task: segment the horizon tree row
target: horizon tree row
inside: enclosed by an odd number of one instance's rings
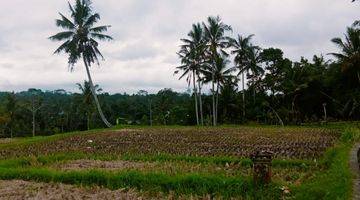
[[[263,49],[251,42],[254,35],[245,36],[239,35],[235,38],[228,36],[232,31],[231,27],[223,22],[219,16],[215,17],[209,16],[206,22],[193,24],[187,38],[181,39],[182,44],[178,53],[182,65],[176,67],[175,74],[180,74],[179,79],[186,78],[188,86],[192,85],[196,121],[196,125],[204,125],[202,90],[205,84],[209,84],[211,88],[210,92],[212,96],[212,105],[211,117],[213,126],[217,126],[219,115],[219,94],[231,88],[234,92],[238,90],[238,82],[242,82],[241,95],[241,106],[239,110],[242,114],[242,120],[262,118],[267,113],[273,115],[278,124],[284,125],[284,122],[300,123],[305,118],[321,118],[319,114],[303,116],[299,113],[308,112],[315,109],[322,111],[322,120],[327,121],[328,110],[336,112],[336,118],[344,118],[353,116],[359,112],[360,54],[360,38],[359,29],[360,22],[356,21],[347,31],[345,41],[340,38],[335,38],[331,41],[340,47],[340,53],[329,53],[337,59],[337,61],[325,60],[323,56],[314,56],[312,63],[303,58],[298,62],[293,62],[283,56],[283,52],[276,48],[267,48]],[[311,106],[305,111],[300,108],[300,103],[311,99],[315,104],[308,102]],[[338,74],[332,74],[336,69]],[[252,99],[245,97],[251,95]],[[354,83],[357,79],[359,83]]]

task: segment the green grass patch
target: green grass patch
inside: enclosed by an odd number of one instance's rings
[[[330,200],[337,199],[350,199],[352,190],[352,175],[348,165],[349,153],[351,146],[343,145],[339,145],[339,146],[327,152],[326,158],[329,158],[325,162],[328,166],[327,170],[320,171],[315,173],[310,180],[304,183],[300,186],[294,189],[295,194],[295,199],[314,200],[326,199]]]
[[[188,194],[204,195],[209,194],[216,196],[221,196],[225,198],[236,197],[244,197],[252,199],[278,199],[281,193],[278,186],[274,184],[269,185],[264,188],[255,188],[251,179],[247,177],[240,178],[224,177],[208,175],[188,174],[184,175],[170,176],[160,173],[144,173],[137,171],[126,171],[113,173],[109,172],[96,170],[63,172],[42,168],[26,168],[10,169],[0,168],[0,179],[7,180],[18,179],[45,182],[60,182],[62,183],[89,186],[97,185],[113,189],[126,188],[131,187],[139,190],[154,191],[160,191],[165,193],[174,192],[179,195]]]
[[[133,154],[116,155],[110,154],[105,155],[101,154],[88,154],[80,152],[70,152],[68,153],[61,153],[35,157],[27,157],[3,160],[0,160],[0,167],[23,167],[30,166],[35,164],[42,165],[50,165],[56,163],[69,161],[82,159],[86,159],[106,161],[114,161],[119,160],[145,162],[186,162],[191,163],[212,164],[221,165],[232,164],[239,165],[243,167],[248,168],[252,166],[252,162],[251,159],[247,158],[225,157],[227,156],[217,157],[207,157],[193,156],[175,155],[165,154],[149,155],[141,154],[137,155]],[[309,160],[302,160],[292,159],[294,160],[275,159],[272,163],[272,167],[287,168],[291,168],[293,167],[306,169],[312,166],[318,165],[317,161]]]

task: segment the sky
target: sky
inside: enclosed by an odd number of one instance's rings
[[[103,90],[110,93],[135,93],[140,90],[146,90],[153,93],[163,88],[172,88],[176,91],[182,92],[188,88],[185,80],[178,80],[178,76],[174,76],[175,67],[179,65],[179,60],[176,53],[179,49],[180,39],[186,37],[193,23],[205,21],[207,17],[219,15],[225,23],[232,26],[233,30],[230,36],[255,34],[253,42],[263,48],[273,47],[282,49],[285,56],[293,60],[299,60],[301,56],[311,59],[314,54],[322,54],[329,58],[326,54],[338,50],[330,41],[333,37],[342,37],[347,27],[360,18],[359,11],[360,3],[351,3],[352,0],[210,0],[93,0],[93,9],[101,14],[99,25],[113,25],[107,33],[113,37],[115,41],[101,43],[100,48],[105,58],[98,66],[92,66],[91,71],[95,83],[100,85]],[[67,0],[1,0],[0,5],[0,91],[21,91],[30,88],[37,88],[47,90],[65,89],[72,92],[77,92],[76,83],[81,83],[87,78],[83,64],[79,62],[71,73],[68,68],[66,55],[53,55],[54,50],[61,44],[50,40],[46,38],[62,30],[55,26],[55,20],[60,12],[68,16]]]

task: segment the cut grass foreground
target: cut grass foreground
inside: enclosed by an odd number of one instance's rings
[[[282,182],[275,182],[265,187],[255,187],[251,175],[243,176],[230,177],[204,173],[188,173],[172,175],[161,172],[144,172],[140,170],[109,171],[101,170],[64,171],[52,169],[48,167],[49,165],[73,160],[85,159],[104,160],[123,160],[149,162],[180,162],[224,165],[231,163],[237,164],[247,168],[251,167],[252,163],[250,159],[227,156],[206,157],[164,154],[125,154],[121,155],[109,154],[93,154],[81,152],[69,152],[64,153],[8,159],[0,161],[0,179],[9,180],[18,179],[42,182],[57,182],[88,186],[98,185],[112,189],[127,188],[135,188],[141,191],[159,192],[168,193],[173,192],[177,195],[210,195],[214,197],[228,198],[235,197],[242,199],[282,199],[286,196],[280,188],[287,185]],[[360,133],[358,129],[352,128],[342,129],[342,135],[334,147],[328,149],[323,157],[317,160],[285,159],[275,159],[273,162],[273,168],[296,169],[302,169],[316,166],[317,168],[310,177],[300,183],[289,185],[291,192],[287,197],[297,199],[350,199],[352,190],[352,175],[348,165],[349,156],[349,152],[354,142],[359,140]]]

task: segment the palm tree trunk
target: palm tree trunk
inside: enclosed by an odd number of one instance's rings
[[[200,107],[199,105],[200,109],[200,117],[201,125],[204,126],[203,113],[202,97],[201,86],[201,84],[199,80],[198,80],[199,96],[199,101]]]
[[[270,106],[268,106],[275,114],[278,119],[281,126],[285,126],[284,125],[283,121],[278,114],[275,109],[274,109]]]
[[[253,91],[253,102],[255,106],[255,101],[256,101],[255,97],[256,93],[255,86],[254,84]]]
[[[149,105],[149,114],[150,126],[152,126],[152,102],[150,98]]]
[[[243,94],[242,92],[243,106],[243,118],[245,119],[246,112],[245,109],[245,74],[243,71],[242,76],[242,90]]]
[[[87,115],[87,130],[90,130],[90,116],[88,112]]]
[[[35,132],[36,128],[35,123],[35,111],[33,111],[32,114],[32,136],[35,137]]]
[[[256,98],[255,100],[256,96],[255,98],[256,94],[256,86],[254,82],[253,85],[253,96],[254,106],[255,104]]]
[[[198,110],[197,95],[197,91],[195,77],[195,71],[193,71],[193,88],[194,92],[195,106],[196,117],[197,125],[199,125],[199,115]]]
[[[216,105],[215,109],[216,107],[215,112],[215,120],[217,125],[218,115],[218,108],[219,94],[219,83],[217,83],[216,96]]]
[[[215,85],[214,81],[214,77],[213,76],[212,85],[212,104],[213,110],[212,108],[213,112],[213,126],[216,126],[216,119],[215,114],[216,116],[215,107],[215,88],[214,83]]]
[[[296,94],[293,99],[292,102],[292,108],[293,120],[296,124],[297,122],[297,114],[295,110],[295,102],[298,95]]]
[[[85,59],[84,55],[83,54],[83,59],[85,66],[87,74],[89,81],[89,82],[93,97],[94,98],[97,109],[102,120],[108,128],[112,126],[108,121],[104,115],[102,110],[98,99],[96,93],[95,89],[91,76],[90,72],[89,67]]]
[[[326,103],[323,103],[324,117],[324,121],[326,124],[327,120],[327,114]]]

